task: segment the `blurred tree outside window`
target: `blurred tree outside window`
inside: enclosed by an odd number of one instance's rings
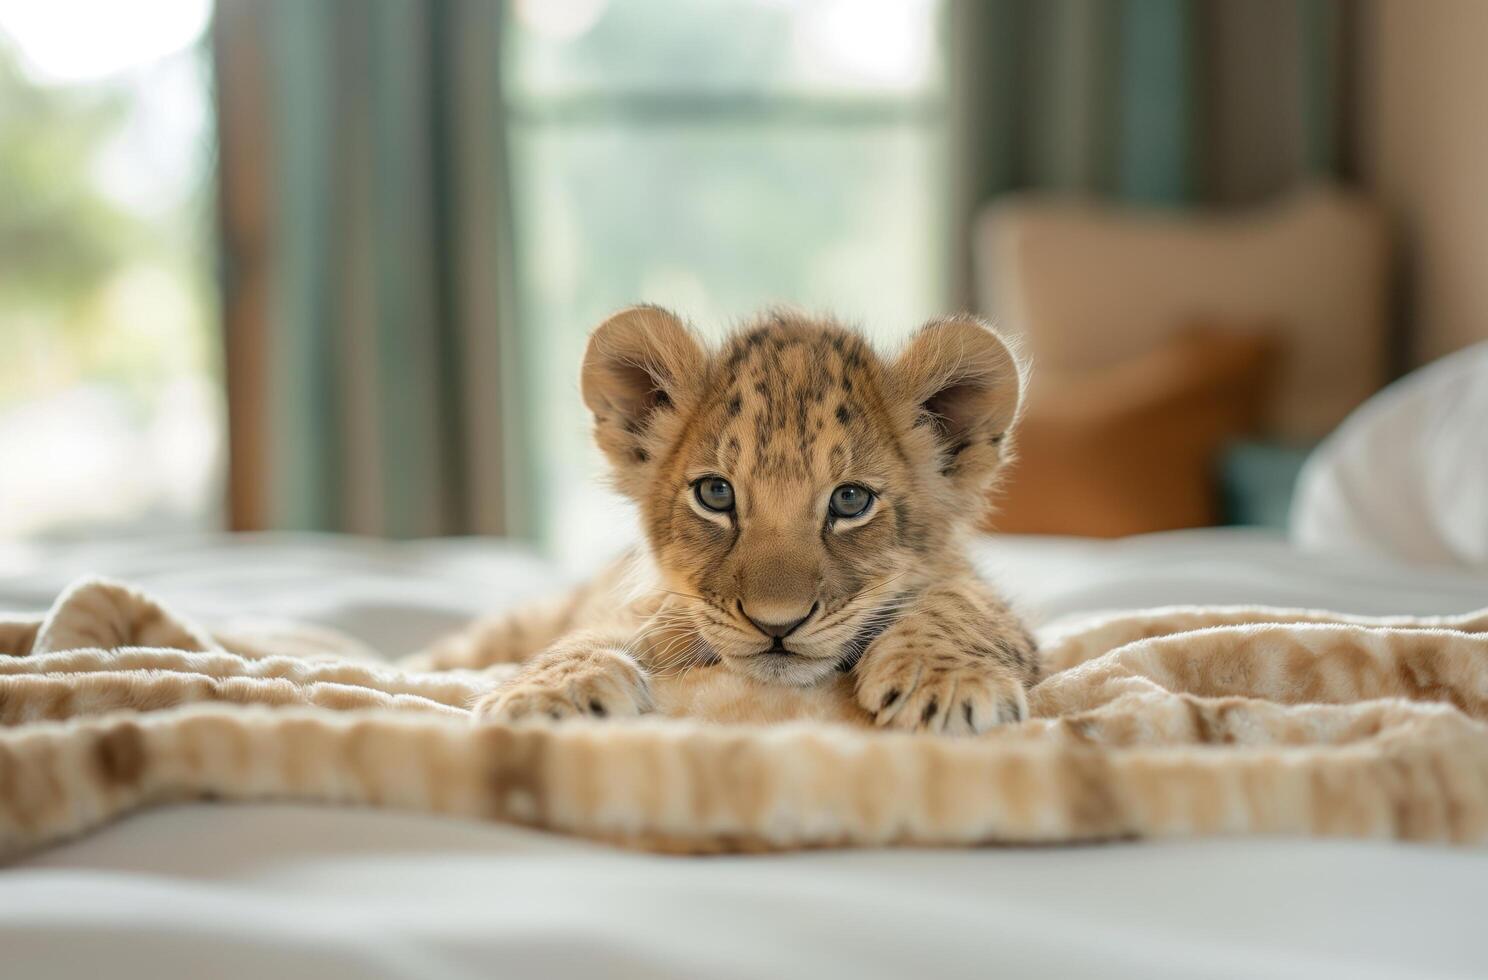
[[[211,0],[154,0],[139,4],[104,0],[0,0],[0,539],[42,534],[198,527],[217,522],[223,432],[211,204],[212,127],[209,68],[201,40],[211,13]]]
[[[791,304],[858,322],[878,341],[891,345],[942,308],[947,293],[943,201],[946,70],[938,0],[513,0],[508,6],[505,84],[511,149],[525,432],[533,469],[526,475],[539,533],[557,555],[578,558],[617,546],[635,534],[624,507],[598,489],[602,467],[589,439],[576,379],[586,332],[612,310],[642,300],[672,307],[713,338],[768,304]]]

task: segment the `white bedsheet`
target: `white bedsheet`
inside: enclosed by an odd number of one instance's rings
[[[1488,948],[1480,926],[1488,899],[1488,852],[1389,844],[1291,840],[1224,840],[1070,848],[817,853],[768,857],[687,859],[637,855],[530,831],[402,814],[293,806],[191,805],[151,812],[0,871],[0,978],[213,976],[222,978],[562,976],[757,977],[891,976],[1488,977]],[[409,650],[473,614],[560,585],[562,578],[532,556],[476,541],[396,545],[327,538],[271,537],[0,550],[0,608],[41,609],[73,575],[94,570],[141,583],[187,612],[204,617],[285,616],[341,628],[390,653]],[[1278,538],[1215,530],[1115,542],[1005,539],[981,547],[982,562],[1037,619],[1109,608],[1190,602],[1310,605],[1364,613],[1451,613],[1488,605],[1488,576],[1295,555]]]

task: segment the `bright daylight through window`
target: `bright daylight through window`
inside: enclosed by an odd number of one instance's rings
[[[212,239],[210,68],[202,41],[211,15],[211,0],[44,0],[0,0],[0,350],[0,539],[26,534],[184,528],[216,522],[222,430]]]
[[[555,553],[569,558],[600,553],[632,537],[623,508],[597,488],[600,466],[574,380],[587,331],[609,312],[638,300],[670,306],[715,337],[740,318],[772,303],[791,303],[858,321],[879,341],[891,343],[944,304],[942,212],[945,65],[939,28],[942,6],[933,0],[711,0],[696,4],[697,16],[680,17],[667,0],[518,0],[512,6],[507,85],[511,132],[521,330],[525,341],[531,497],[539,502],[538,524]]]

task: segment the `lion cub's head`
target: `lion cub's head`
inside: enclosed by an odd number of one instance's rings
[[[833,322],[785,313],[768,315],[710,351],[671,312],[638,306],[610,317],[591,336],[582,371],[583,398],[594,415],[596,440],[613,465],[616,486],[639,505],[647,538],[667,591],[669,624],[734,669],[767,682],[810,685],[856,657],[901,606],[937,576],[954,573],[962,559],[959,537],[980,516],[999,469],[1008,456],[1021,390],[1019,363],[989,326],[969,316],[929,322],[893,359],[879,356],[858,335]]]

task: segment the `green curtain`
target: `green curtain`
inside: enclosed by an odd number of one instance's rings
[[[1309,176],[1345,173],[1347,166],[1347,0],[950,0],[950,30],[956,254],[965,255],[976,210],[1001,194],[1022,190],[1088,194],[1158,206],[1192,203],[1241,204],[1266,198]],[[969,268],[961,268],[958,286],[963,301],[970,299]]]
[[[234,487],[259,495],[252,522],[265,527],[405,536],[521,530],[521,503],[512,492],[514,370],[508,206],[500,74],[501,6],[479,0],[219,0],[217,49],[246,51],[260,63],[259,112],[247,121],[224,117],[223,150],[240,171],[250,154],[263,174],[266,302],[258,324],[261,370],[229,391],[232,413],[251,415],[234,428],[256,432],[257,458],[235,458]],[[232,273],[232,228],[227,228],[229,277]]]

